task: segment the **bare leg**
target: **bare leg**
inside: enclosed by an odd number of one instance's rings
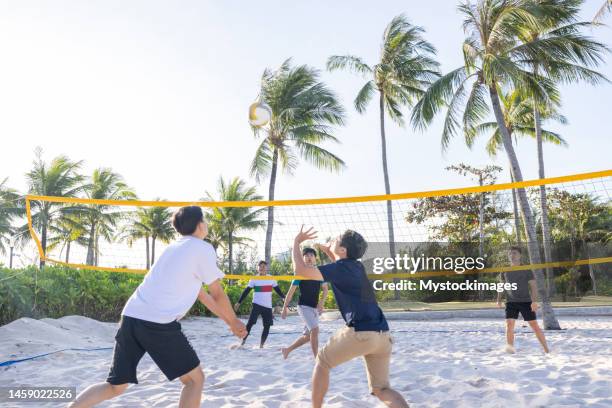
[[[373,393],[379,400],[389,407],[394,408],[408,408],[409,406],[403,397],[396,391],[390,388],[380,389],[374,388]]]
[[[180,377],[180,381],[184,384],[181,394],[179,404],[179,408],[195,408],[200,407],[203,387],[204,383],[204,374],[200,366],[198,366],[186,374]]]
[[[329,376],[330,370],[322,365],[317,361],[317,362],[313,371],[312,384],[312,404],[313,408],[318,408],[322,407],[324,397],[328,389],[329,383]]]
[[[115,397],[122,394],[127,388],[128,384],[115,385],[105,382],[89,386],[77,396],[75,400],[69,406],[69,408],[81,408],[92,407],[101,402]]]
[[[528,321],[528,323],[534,332],[543,349],[545,353],[549,353],[549,348],[548,348],[544,333],[540,327],[536,319],[532,321]]]
[[[310,332],[310,339],[311,347],[313,354],[314,358],[315,356],[315,359],[318,353],[318,340],[319,328],[317,327],[313,328]]]
[[[508,345],[513,346],[514,346],[514,331],[516,319],[506,319],[506,340]]]
[[[295,340],[289,347],[281,349],[284,359],[287,359],[289,354],[296,349],[309,342],[310,340],[310,335],[308,334],[309,335],[304,335]]]

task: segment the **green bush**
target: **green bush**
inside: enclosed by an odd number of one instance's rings
[[[118,321],[124,305],[127,300],[142,281],[143,275],[135,274],[82,270],[58,266],[47,266],[40,270],[36,267],[29,267],[25,269],[12,269],[0,268],[0,326],[22,317],[42,318],[46,317],[55,318],[68,315],[82,315],[102,321]],[[222,284],[232,304],[237,302],[248,281],[229,282],[224,280]],[[209,316],[213,315],[200,302],[196,302],[189,313],[198,316]],[[238,314],[248,314],[251,308],[252,291],[241,305]],[[287,293],[291,282],[281,281],[279,285],[283,293]],[[274,305],[282,305],[282,301],[273,293]]]
[[[47,266],[40,270],[34,266],[19,270],[0,268],[0,324],[4,324],[21,317],[41,318],[46,317],[55,318],[68,315],[81,315],[104,321],[118,321],[124,304],[142,280],[143,276],[138,274],[116,273],[80,270],[58,266]]]

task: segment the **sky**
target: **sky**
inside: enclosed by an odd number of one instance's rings
[[[346,162],[346,169],[338,174],[318,170],[303,162],[293,175],[280,174],[275,195],[279,199],[384,194],[377,106],[374,102],[363,116],[355,112],[352,103],[365,78],[346,72],[325,72],[325,62],[330,55],[354,54],[373,65],[377,60],[383,30],[393,17],[403,12],[412,23],[426,28],[426,38],[436,46],[443,73],[462,64],[461,44],[464,38],[456,2],[447,0],[408,1],[322,1],[292,2],[272,0],[263,2],[223,1],[72,1],[6,1],[0,2],[0,139],[0,180],[9,177],[9,185],[22,191],[26,189],[24,175],[32,165],[35,147],[41,146],[47,160],[61,154],[84,162],[83,173],[90,174],[95,167],[109,167],[122,175],[142,199],[196,200],[215,190],[217,178],[240,176],[255,184],[248,171],[257,143],[247,122],[247,109],[257,96],[260,76],[266,67],[275,68],[290,56],[295,64],[307,64],[321,70],[321,80],[336,92],[347,111],[347,125],[333,132],[342,143],[325,145]],[[386,122],[391,192],[404,192],[473,185],[474,181],[444,171],[444,167],[461,162],[479,166],[491,164],[481,140],[470,151],[458,137],[444,153],[440,147],[441,119],[423,132]],[[546,125],[562,133],[571,147],[545,146],[547,176],[610,169],[610,129],[608,123],[612,85],[591,86],[581,84],[562,87],[563,113],[569,120],[568,126]],[[517,151],[526,179],[538,177],[535,142],[521,139]],[[589,33],[612,48],[612,29],[603,27]],[[590,20],[603,0],[586,0],[582,17]],[[600,71],[612,79],[610,56]],[[495,164],[505,166],[505,158],[500,155]],[[266,181],[257,188],[266,196]],[[499,181],[507,181],[507,170]]]

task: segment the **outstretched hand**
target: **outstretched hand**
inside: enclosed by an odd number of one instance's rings
[[[303,224],[299,232],[296,236],[294,241],[298,244],[300,244],[305,241],[310,240],[317,238],[317,231],[315,231],[313,227],[308,228],[310,229],[304,230],[304,226]]]
[[[324,244],[318,243],[317,242],[314,246],[323,252],[327,254],[331,253],[333,251],[331,250],[332,242],[330,241]]]

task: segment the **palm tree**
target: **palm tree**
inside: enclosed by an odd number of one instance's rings
[[[260,100],[270,106],[272,113],[271,120],[265,128],[253,128],[256,139],[263,134],[263,138],[256,151],[250,170],[258,182],[265,176],[269,175],[268,199],[273,201],[279,163],[284,171],[291,173],[298,166],[298,158],[302,158],[319,168],[339,172],[344,166],[344,161],[320,145],[327,142],[338,142],[337,138],[332,134],[334,125],[344,125],[344,111],[335,94],[323,83],[319,81],[319,71],[306,65],[291,67],[291,59],[287,59],[276,72],[266,68],[261,79]],[[274,220],[274,206],[269,206],[268,210],[265,249],[265,258],[269,264]]]
[[[583,81],[593,84],[597,84],[605,80],[604,76],[590,69],[603,61],[603,54],[606,50],[605,46],[582,34],[581,30],[594,24],[589,22],[578,22],[577,17],[582,1],[572,0],[540,0],[537,4],[542,10],[536,10],[540,17],[536,25],[527,24],[526,28],[519,36],[521,42],[525,44],[536,44],[536,47],[545,47],[554,49],[555,53],[545,54],[540,54],[540,58],[529,60],[532,72],[537,75],[546,66],[549,79],[555,83],[563,82],[568,83]],[[531,97],[538,162],[539,178],[544,180],[545,174],[543,147],[542,117],[540,113],[542,109],[554,109],[551,104],[557,104],[556,93],[544,99],[538,98],[537,90]],[[539,189],[542,234],[545,262],[552,262],[551,236],[549,223],[546,192],[546,186],[541,185]],[[545,268],[550,290],[554,288],[552,268]],[[522,90],[530,95],[530,88]]]
[[[151,259],[150,264],[153,265],[155,261],[155,257],[156,241],[159,240],[162,242],[167,243],[175,237],[175,231],[172,225],[171,218],[172,215],[169,209],[165,207],[149,207],[146,211],[145,225],[149,228],[151,240]]]
[[[536,131],[534,123],[533,101],[518,90],[512,90],[508,92],[500,92],[499,97],[503,113],[504,122],[511,136],[516,144],[518,137],[527,137],[536,138]],[[496,121],[483,121],[469,130],[468,138],[466,138],[467,144],[471,148],[477,137],[483,135],[488,135],[486,146],[486,151],[492,158],[496,157],[498,152],[503,150],[503,143],[501,133]],[[561,124],[567,124],[567,118],[558,112],[558,103],[553,106],[547,106],[539,105],[538,113],[543,121],[550,120],[555,121]],[[549,130],[541,129],[541,135],[544,141],[559,146],[567,147],[567,143],[560,134]]]
[[[14,222],[16,218],[23,215],[23,198],[19,196],[16,190],[7,186],[8,178],[6,178],[0,182],[0,254],[6,254],[6,246],[11,246],[11,243],[15,234]]]
[[[205,216],[208,223],[208,233],[204,241],[210,243],[216,251],[220,247],[224,247],[227,238],[222,230],[222,224],[212,221],[211,222],[212,213],[206,213]]]
[[[599,24],[608,13],[612,12],[612,0],[605,0],[605,1],[601,8],[599,9],[594,18],[593,21]]]
[[[60,246],[60,253],[65,250],[65,261],[67,264],[70,260],[71,245],[75,242],[80,245],[87,246],[88,242],[86,235],[87,230],[81,213],[78,208],[72,208],[68,207],[62,212],[55,223],[49,226],[50,235],[47,248],[50,251]],[[76,211],[71,211],[72,209],[76,209]]]
[[[128,245],[131,248],[135,242],[141,239],[145,239],[145,264],[147,271],[150,267],[151,258],[150,255],[150,247],[151,229],[149,225],[149,218],[147,209],[139,208],[137,210],[129,215],[129,221],[121,230],[118,237],[119,241],[125,241]]]
[[[538,138],[534,120],[533,100],[518,90],[513,90],[507,93],[500,92],[500,101],[503,109],[504,121],[516,145],[518,136],[529,136],[533,138]],[[498,151],[503,149],[502,137],[496,122],[487,121],[477,125],[469,131],[469,136],[466,140],[471,148],[474,138],[482,134],[489,134],[489,139],[485,148],[491,157],[495,157]],[[567,119],[557,111],[559,103],[552,105],[539,105],[538,110],[541,120],[553,120],[563,124],[567,124]],[[516,190],[512,188],[512,199],[514,216],[516,243],[521,245],[520,219],[516,196]],[[549,143],[562,146],[567,146],[565,140],[557,133],[547,130],[540,129],[540,138]],[[547,267],[546,272],[549,294],[554,287],[552,270]],[[551,262],[552,257],[548,257],[545,262]]]
[[[82,191],[84,178],[78,173],[83,161],[71,161],[67,156],[58,156],[49,163],[45,163],[42,158],[42,149],[37,149],[33,169],[26,173],[26,178],[28,185],[28,194],[35,195],[65,197],[74,197]],[[48,228],[62,212],[63,204],[46,201],[31,201],[32,226],[41,232],[41,243],[43,254],[46,254]],[[20,228],[18,233],[21,240],[31,239],[27,224]],[[40,267],[44,266],[44,259],[40,259]]]
[[[109,241],[111,240],[115,229],[119,220],[125,217],[126,213],[108,205],[90,205],[83,209],[84,213],[85,223],[88,229],[88,237],[86,265],[97,265],[99,254],[99,240],[100,236]],[[136,195],[127,185],[123,180],[122,176],[108,168],[99,168],[94,170],[90,183],[86,186],[85,191],[88,198],[92,199],[115,200],[126,200],[135,199]]]
[[[468,36],[463,45],[464,65],[443,76],[430,87],[413,111],[412,119],[415,126],[422,127],[428,125],[438,111],[447,106],[441,144],[446,148],[452,136],[456,135],[459,125],[463,125],[466,138],[470,138],[471,130],[489,114],[488,96],[501,136],[501,141],[510,163],[510,168],[515,181],[524,181],[510,132],[505,122],[499,94],[502,87],[509,86],[515,89],[529,89],[531,96],[540,101],[549,100],[556,91],[552,82],[546,77],[548,66],[542,66],[542,74],[530,70],[534,62],[553,57],[557,53],[561,52],[554,42],[550,44],[544,39],[522,44],[518,39],[525,27],[537,27],[538,23],[546,20],[537,14],[543,10],[535,8],[534,3],[517,0],[480,0],[477,4],[463,3],[458,8],[465,17],[463,26]],[[525,223],[529,259],[532,264],[540,264],[541,260],[534,218],[525,189],[520,187],[517,192],[520,209]],[[545,329],[560,329],[550,303],[542,270],[533,270],[542,304]],[[462,110],[463,114],[460,122],[459,115]]]
[[[422,97],[426,89],[434,79],[439,76],[438,69],[439,65],[433,58],[436,49],[423,38],[424,29],[410,24],[403,14],[394,18],[387,26],[384,32],[378,62],[371,66],[367,64],[360,58],[352,55],[338,56],[332,56],[328,59],[327,66],[328,70],[348,69],[369,79],[358,93],[354,101],[355,109],[362,115],[376,92],[378,91],[382,163],[385,193],[390,195],[391,191],[389,178],[385,124],[385,112],[396,124],[404,126],[404,116],[400,108],[407,106],[411,107],[418,98]],[[387,222],[390,254],[393,258],[395,254],[392,202],[387,200]]]
[[[265,208],[254,210],[250,207],[213,207],[208,215],[209,228],[214,229],[218,227],[228,251],[228,268],[230,275],[233,271],[233,244],[238,243],[245,242],[247,238],[236,236],[236,234],[243,230],[254,230],[262,227],[266,224],[260,217]],[[255,187],[248,187],[245,181],[237,177],[227,182],[221,176],[218,182],[217,191],[220,201],[257,201],[263,198],[258,194]],[[208,200],[215,201],[213,196],[207,192],[206,195]]]

